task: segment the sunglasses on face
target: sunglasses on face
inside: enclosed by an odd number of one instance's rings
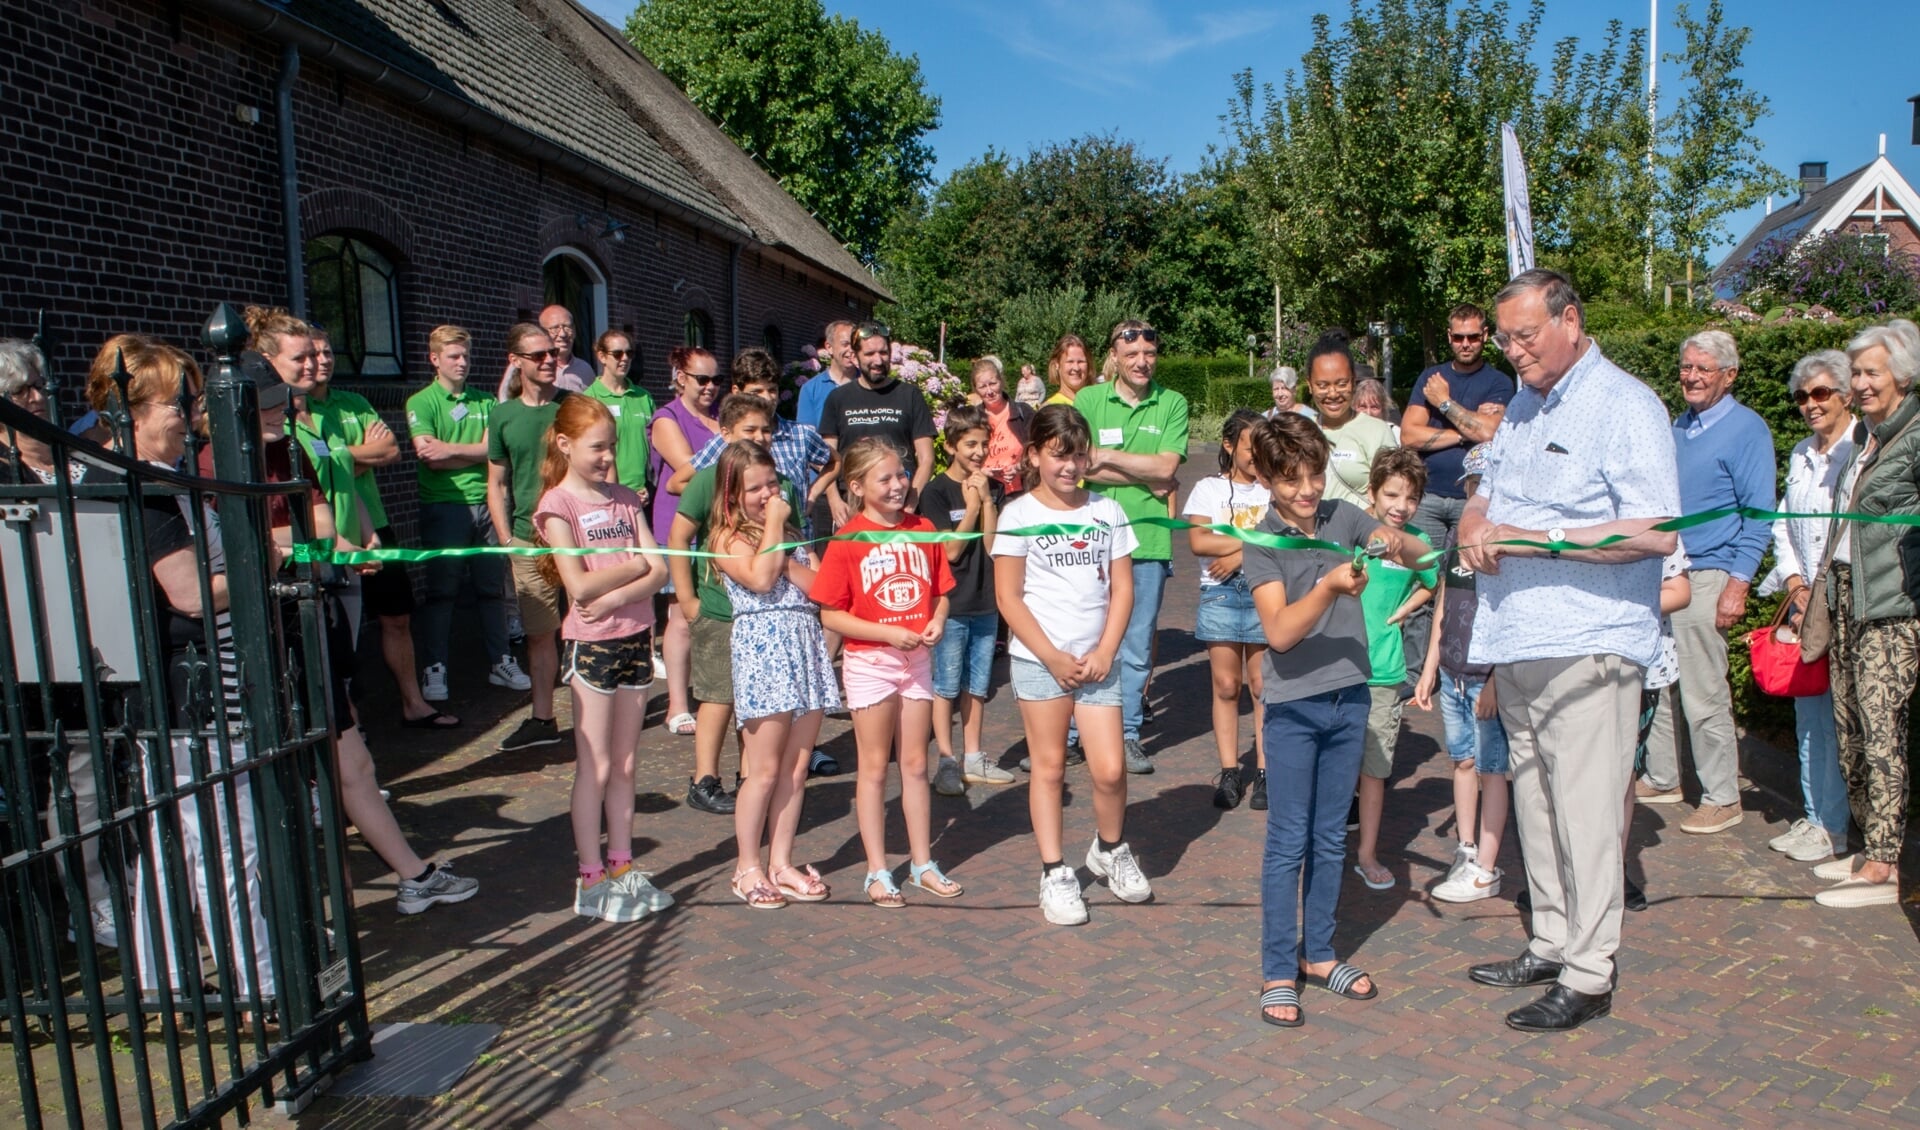
[[[1811,388],[1802,388],[1791,393],[1793,402],[1797,406],[1803,406],[1810,401],[1823,404],[1839,394],[1839,389],[1827,386],[1818,386]]]
[[[1119,331],[1114,336],[1114,341],[1122,343],[1132,343],[1139,340],[1144,340],[1149,343],[1157,344],[1159,335],[1156,330],[1150,327],[1132,328]]]
[[[538,362],[557,356],[557,350],[553,349],[532,351],[521,351],[517,355],[524,358]]]
[[[603,355],[619,360],[623,360],[627,358],[631,355],[631,349],[608,349],[602,351]]]
[[[716,383],[720,380],[718,374],[708,374],[682,373],[683,377],[693,381],[702,386],[710,385]]]
[[[1455,344],[1478,343],[1483,341],[1485,337],[1484,333],[1463,334],[1459,333],[1449,333],[1449,340]]]

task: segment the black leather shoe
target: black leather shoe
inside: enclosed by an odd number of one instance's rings
[[[1529,950],[1517,958],[1506,961],[1477,965],[1470,968],[1469,976],[1475,982],[1496,987],[1509,988],[1523,987],[1556,981],[1563,970],[1562,964],[1539,958]]]
[[[1583,994],[1556,983],[1542,998],[1506,1014],[1506,1024],[1514,1029],[1532,1032],[1557,1032],[1574,1030],[1589,1020],[1610,1015],[1612,993]]]

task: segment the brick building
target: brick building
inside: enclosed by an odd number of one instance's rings
[[[330,325],[341,361],[337,383],[365,394],[398,425],[403,398],[430,378],[423,345],[432,325],[457,322],[476,334],[474,381],[490,385],[504,365],[504,330],[555,298],[574,308],[582,354],[599,330],[615,325],[635,335],[639,381],[659,391],[669,347],[696,340],[722,356],[762,343],[788,361],[832,318],[865,316],[885,292],[852,255],[608,25],[569,0],[0,0],[0,26],[12,48],[0,64],[0,126],[12,142],[0,150],[0,335],[29,336],[43,310],[54,377],[71,404],[98,343],[118,330],[150,332],[198,350],[198,328],[217,301],[293,305]],[[403,533],[410,533],[411,461],[382,474]]]
[[[1881,237],[1889,251],[1905,254],[1920,254],[1920,195],[1887,159],[1884,134],[1877,159],[1833,180],[1827,178],[1827,162],[1807,162],[1800,165],[1800,197],[1776,210],[1769,201],[1769,212],[1717,266],[1711,278],[1719,298],[1735,298],[1739,273],[1762,248],[1788,239],[1797,243],[1836,231]]]

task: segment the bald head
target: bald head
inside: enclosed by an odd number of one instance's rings
[[[557,359],[558,365],[563,367],[569,363],[573,356],[575,325],[572,313],[566,306],[555,304],[546,307],[540,311],[538,323],[550,338],[559,355]]]

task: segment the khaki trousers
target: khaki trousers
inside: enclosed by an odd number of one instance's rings
[[[1560,983],[1580,993],[1610,992],[1621,927],[1623,896],[1620,838],[1625,797],[1635,752],[1643,668],[1613,654],[1515,662],[1495,667],[1500,714],[1509,738],[1513,803],[1533,901],[1531,951],[1539,958],[1564,964]]]

